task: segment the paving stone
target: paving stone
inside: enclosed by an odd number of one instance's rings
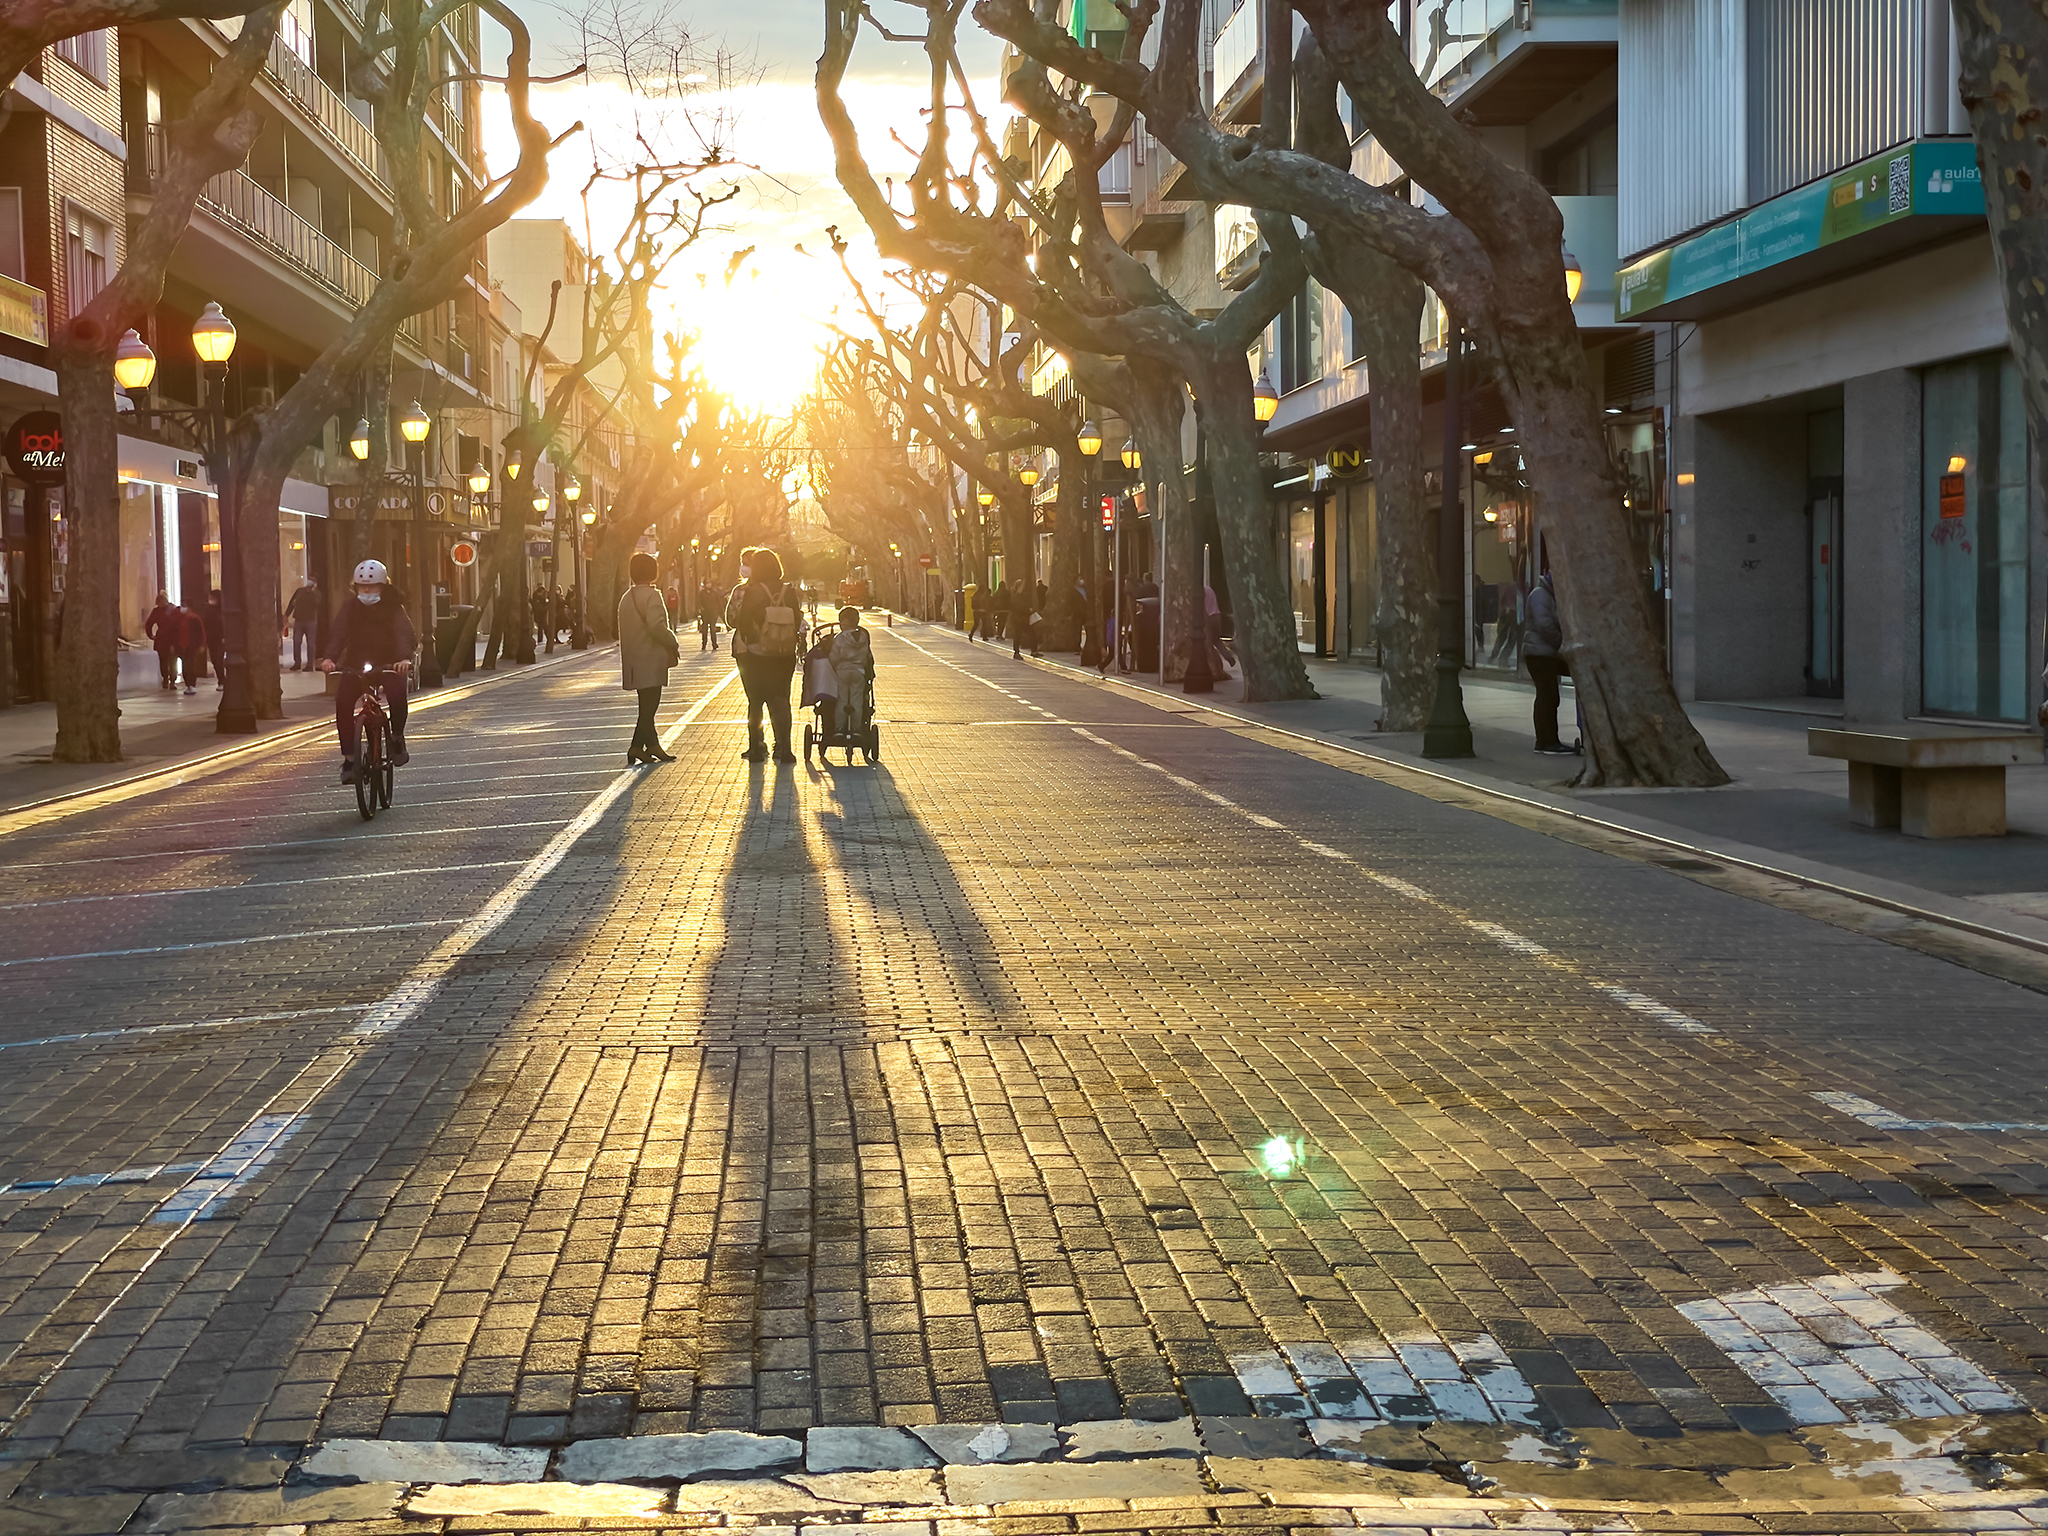
[[[1307,1427],[1317,1447],[1327,1453],[1346,1459],[1369,1460],[1394,1464],[1430,1464],[1442,1459],[1442,1454],[1422,1429],[1409,1426],[1318,1419],[1307,1421]]]
[[[820,1427],[809,1430],[805,1437],[804,1465],[809,1472],[820,1473],[851,1470],[923,1468],[941,1464],[925,1443],[908,1431],[896,1428]]]
[[[1199,1456],[1203,1450],[1194,1419],[1188,1418],[1162,1423],[1125,1420],[1096,1421],[1062,1426],[1059,1431],[1068,1460],[1087,1461],[1178,1455]]]
[[[1264,1459],[1208,1457],[1204,1464],[1219,1490],[1250,1492],[1269,1498],[1307,1499],[1321,1504],[1408,1498],[1457,1500],[1471,1497],[1467,1488],[1433,1473],[1407,1472],[1362,1465],[1290,1458]]]
[[[981,1466],[947,1466],[943,1475],[948,1501],[953,1504],[986,1505],[1062,1500],[1165,1498],[1198,1494],[1203,1488],[1199,1465],[1191,1459],[1157,1458],[1152,1460],[1098,1463],[1020,1464]]]
[[[15,1496],[0,1504],[0,1536],[103,1536],[122,1530],[145,1500],[141,1492],[87,1496]]]
[[[712,1511],[748,1516],[795,1515],[832,1511],[845,1512],[857,1507],[849,1502],[821,1497],[780,1479],[751,1479],[730,1481],[704,1480],[684,1484],[675,1491],[674,1506],[679,1512]]]
[[[435,1485],[406,1497],[405,1512],[414,1517],[540,1516],[591,1519],[613,1516],[652,1516],[668,1510],[671,1495],[665,1490],[616,1484],[544,1482],[506,1485]]]
[[[394,1483],[334,1487],[287,1487],[270,1490],[158,1495],[147,1500],[142,1511],[146,1533],[175,1532],[223,1527],[258,1527],[371,1521],[389,1518],[396,1511],[404,1486]]]
[[[29,1492],[72,1495],[134,1490],[153,1492],[199,1492],[222,1488],[250,1489],[279,1486],[293,1466],[294,1453],[283,1449],[237,1448],[226,1450],[187,1450],[161,1452],[51,1456],[27,1468],[21,1485]]]
[[[944,1502],[938,1473],[932,1470],[910,1469],[883,1471],[787,1474],[785,1480],[823,1499],[851,1505],[934,1505]]]
[[[794,1465],[803,1455],[803,1443],[789,1437],[760,1435],[738,1431],[711,1431],[577,1442],[560,1452],[556,1475],[573,1482],[686,1481],[714,1474],[731,1474]]]
[[[1200,1444],[1204,1453],[1213,1456],[1259,1459],[1311,1456],[1317,1448],[1307,1435],[1304,1421],[1293,1419],[1226,1417],[1203,1417],[1198,1422]]]
[[[943,1464],[972,1465],[1000,1462],[1032,1461],[1052,1456],[1060,1447],[1058,1430],[1050,1424],[935,1424],[911,1426],[909,1431],[926,1444]]]
[[[535,1482],[546,1473],[549,1454],[545,1449],[519,1449],[475,1443],[338,1440],[325,1443],[298,1467],[302,1477],[367,1482],[437,1483],[494,1482]]]

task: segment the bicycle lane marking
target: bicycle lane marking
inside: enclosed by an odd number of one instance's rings
[[[1166,780],[1260,827],[1292,836],[1304,851],[1332,861],[1348,864],[1383,888],[1412,901],[1433,907],[1512,953],[1569,974],[1592,991],[1636,1013],[1684,1034],[1707,1035],[1720,1033],[1713,1026],[1643,993],[1600,980],[1575,962],[1506,927],[1475,918],[1444,899],[1408,881],[1375,870],[1342,851],[1301,836],[1281,822],[1251,810],[1201,784],[1099,736],[1087,727],[1063,720],[1047,711],[1050,722],[1066,724],[1076,735],[1138,765],[1161,774]],[[931,659],[1032,708],[1015,693],[953,661],[892,632],[897,639]]]
[[[350,1038],[322,1050],[264,1103],[218,1151],[200,1161],[193,1175],[153,1205],[143,1223],[171,1229],[145,1240],[139,1257],[132,1246],[117,1245],[102,1261],[86,1265],[74,1288],[21,1337],[0,1363],[0,1371],[45,1341],[59,1347],[43,1354],[31,1381],[7,1381],[0,1393],[0,1433],[11,1432],[51,1382],[192,1224],[252,1180],[307,1123],[322,1094],[381,1041],[405,1026],[439,992],[460,959],[499,928],[588,832],[649,769],[644,765],[624,769],[475,915],[446,938],[351,1030]],[[69,1339],[47,1339],[70,1304],[117,1255],[131,1265],[118,1289],[87,1317],[69,1322]],[[739,676],[735,670],[719,680],[661,735],[664,747],[672,744]]]

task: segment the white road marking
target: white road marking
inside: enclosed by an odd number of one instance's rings
[[[1455,1342],[1420,1327],[1388,1337],[1361,1337],[1334,1347],[1326,1343],[1281,1343],[1278,1348],[1231,1355],[1231,1365],[1257,1415],[1346,1421],[1359,1425],[1381,1422],[1420,1423],[1438,1420],[1537,1426],[1545,1422],[1534,1391],[1497,1342],[1485,1333]]]
[[[1877,1294],[1907,1285],[1902,1275],[1882,1269],[1866,1273],[1823,1276],[1681,1304],[1676,1308],[1801,1425],[1937,1417],[2016,1410],[2025,1404]]]
[[[1596,988],[1624,1006],[1685,1033],[1714,1034],[1719,1032],[1710,1026],[1659,1001],[1629,989],[1617,986],[1601,984]]]
[[[1465,922],[1467,926],[1493,939],[1501,945],[1518,953],[1534,956],[1546,955],[1550,953],[1548,948],[1500,925],[1468,918]]]
[[[512,859],[451,866],[411,867],[287,880],[135,891],[0,904],[0,911],[33,908],[55,907],[94,902],[139,900],[175,896],[252,891],[318,884],[408,876],[462,873],[516,866],[524,861]]]
[[[306,1114],[268,1114],[253,1119],[230,1145],[194,1173],[187,1184],[158,1207],[151,1217],[152,1222],[185,1224],[205,1218],[210,1208],[246,1186],[262,1168],[274,1159],[282,1145],[302,1127]]]
[[[174,1164],[138,1166],[109,1173],[77,1175],[51,1180],[23,1179],[0,1187],[0,1194],[45,1192],[54,1189],[148,1182],[163,1176],[197,1172],[203,1165],[197,1162]]]
[[[453,924],[456,919],[433,919],[398,923],[278,933],[159,946],[29,957],[0,960],[0,968],[104,958],[133,957],[215,949],[253,944],[391,932]]]
[[[2048,1132],[2048,1123],[2015,1121],[1960,1121],[1911,1119],[1860,1096],[1844,1092],[1815,1092],[1811,1096],[1829,1107],[1880,1130],[1954,1130],[2020,1132]]]
[[[0,1050],[24,1048],[131,1036],[221,1028],[239,1024],[286,1021],[329,1014],[360,1012],[369,1005],[351,1004],[255,1015],[236,1016],[207,1020],[66,1034],[19,1041],[0,1042]]]

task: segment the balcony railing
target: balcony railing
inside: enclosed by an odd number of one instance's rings
[[[277,255],[357,309],[367,302],[380,281],[379,276],[245,173],[235,170],[219,174],[203,184],[198,206]],[[147,141],[147,165],[152,179],[162,174],[168,151],[161,125],[150,125]],[[399,334],[416,343],[419,335],[417,316],[404,321]]]
[[[1132,143],[1127,139],[1113,151],[1098,173],[1098,180],[1102,202],[1112,205],[1126,205],[1131,201],[1132,185]]]
[[[349,109],[342,96],[320,78],[313,68],[278,36],[273,39],[266,71],[346,155],[381,186],[389,187],[387,159],[370,126]]]
[[[1485,42],[1493,32],[1506,25],[1514,18],[1514,0],[1426,0],[1416,8],[1412,39],[1413,63],[1425,86],[1436,87]]]

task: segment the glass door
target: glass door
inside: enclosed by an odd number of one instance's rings
[[[1838,698],[1843,697],[1842,646],[1843,622],[1841,563],[1843,518],[1841,481],[1837,478],[1810,481],[1808,504],[1809,603],[1807,693],[1811,697]]]

